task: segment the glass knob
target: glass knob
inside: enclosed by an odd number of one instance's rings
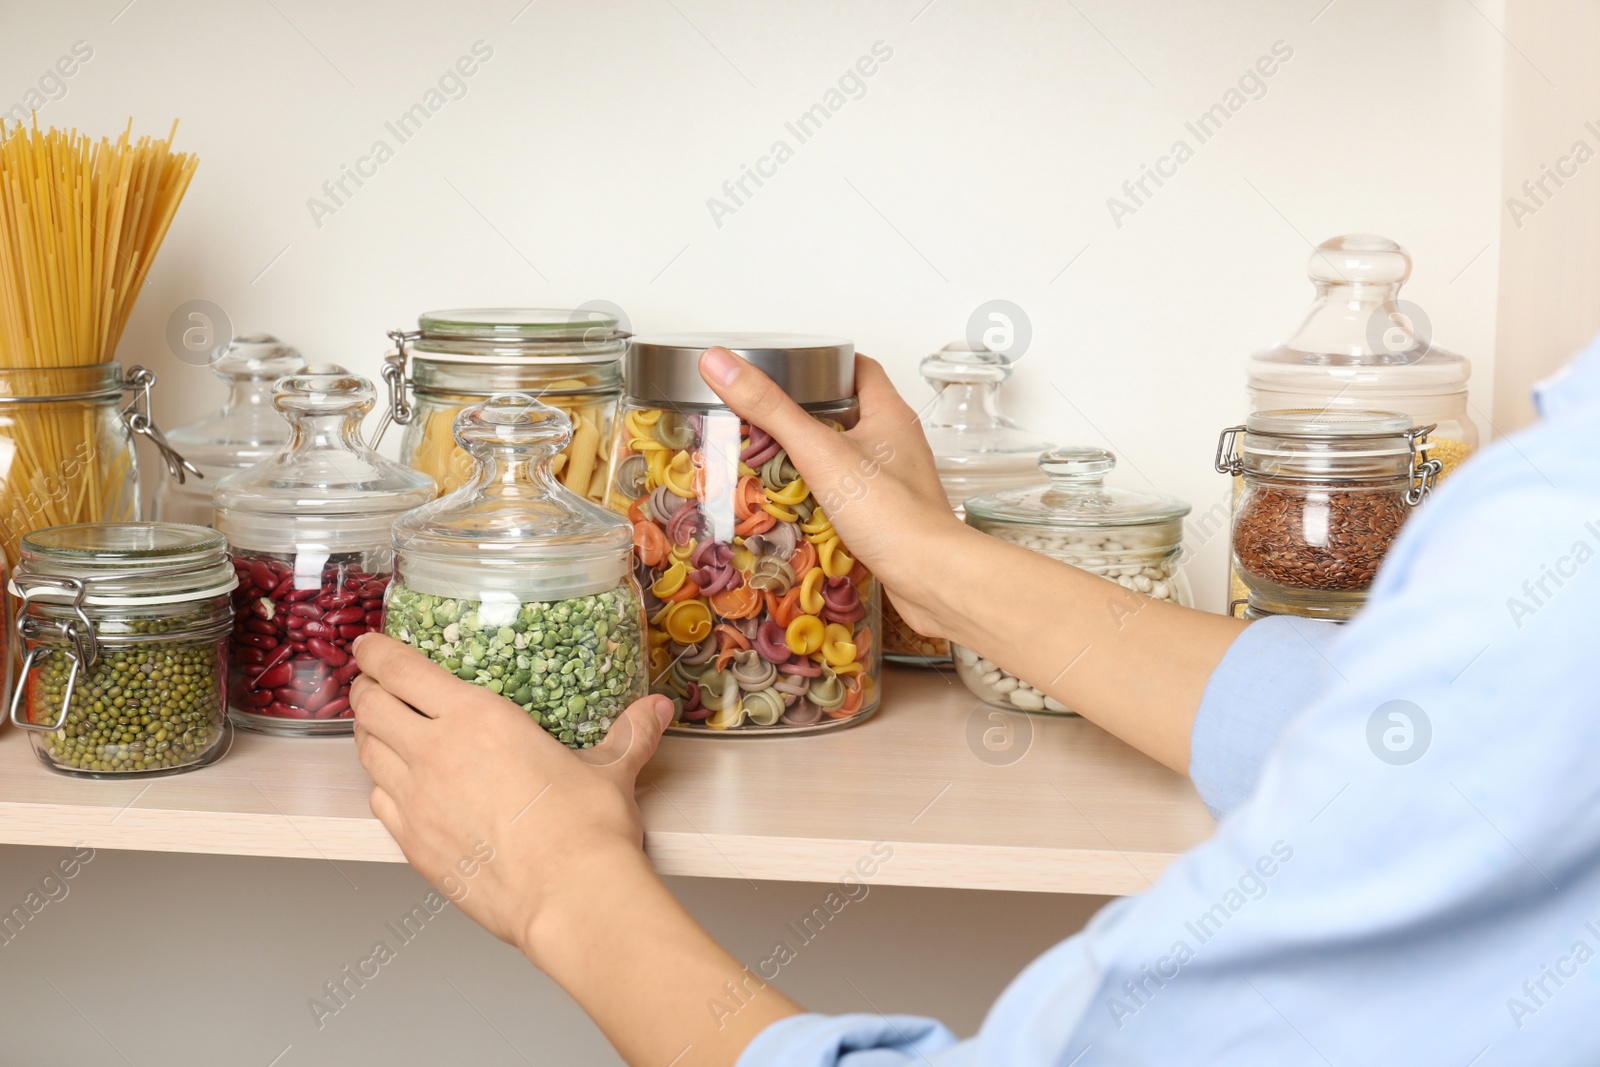
[[[353,416],[363,416],[372,408],[376,394],[371,382],[337,364],[323,363],[308,366],[299,373],[289,375],[279,380],[274,391],[274,405],[292,420],[296,414],[317,414],[348,413]]]
[[[455,425],[455,437],[463,449],[477,456],[493,450],[525,451],[531,459],[552,456],[565,447],[572,436],[572,423],[566,414],[526,393],[503,393],[466,408],[458,415]]]
[[[1038,464],[1041,470],[1052,482],[1095,483],[1102,481],[1114,467],[1116,462],[1114,454],[1102,448],[1086,447],[1064,447],[1045,452],[1040,456]]]
[[[1411,271],[1411,258],[1402,246],[1387,237],[1368,234],[1349,234],[1327,239],[1313,251],[1308,262],[1308,273],[1313,282],[1327,284],[1399,285],[1407,280]]]

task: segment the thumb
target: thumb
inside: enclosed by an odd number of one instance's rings
[[[666,726],[672,719],[674,711],[672,699],[662,695],[647,695],[631,704],[613,724],[604,741],[596,747],[581,754],[585,761],[593,765],[612,769],[617,776],[631,784],[641,769],[654,755]]]
[[[700,364],[702,377],[717,395],[740,417],[771,434],[791,457],[836,436],[808,414],[760,369],[725,348],[713,347],[702,353]]]

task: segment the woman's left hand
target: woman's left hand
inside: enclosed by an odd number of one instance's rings
[[[539,962],[538,921],[566,893],[583,893],[587,872],[602,864],[642,863],[642,828],[634,796],[635,777],[655,751],[673,707],[665,697],[649,696],[634,703],[616,720],[603,744],[576,753],[555,740],[510,700],[453,676],[409,647],[377,633],[360,637],[355,655],[362,671],[351,691],[359,759],[374,781],[370,805],[418,872],[477,922]]]

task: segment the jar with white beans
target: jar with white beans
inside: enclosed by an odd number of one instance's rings
[[[1169,497],[1105,485],[1105,479],[1116,463],[1114,455],[1102,448],[1058,448],[1042,454],[1038,463],[1049,484],[974,497],[966,502],[966,522],[980,531],[1070,564],[1153,600],[1192,606],[1192,592],[1181,564],[1183,523],[1190,505]],[[1051,679],[1023,679],[1004,670],[991,657],[1000,654],[1000,649],[974,649],[952,645],[956,671],[971,691],[987,703],[1012,710],[1065,713],[1072,710],[1042,690]],[[1119,611],[1137,611],[1120,599],[1113,602]]]

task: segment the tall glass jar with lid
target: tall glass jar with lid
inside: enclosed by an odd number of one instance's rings
[[[455,441],[454,421],[464,408],[498,393],[513,391],[530,394],[566,413],[573,427],[570,441],[553,460],[553,474],[561,484],[589,500],[604,503],[608,498],[609,451],[618,400],[622,389],[622,359],[628,335],[615,315],[587,310],[491,308],[435,311],[421,315],[416,332],[390,332],[397,348],[388,355],[384,371],[390,402],[384,419],[402,424],[401,461],[432,476],[443,494],[455,490],[473,476],[473,460]]]
[[[238,581],[229,684],[230,710],[236,724],[259,731],[289,735],[349,734],[353,728],[348,693],[358,669],[350,652],[351,642],[363,633],[381,628],[383,599],[392,573],[391,525],[396,516],[434,497],[433,479],[373,453],[358,436],[362,420],[376,402],[373,383],[336,365],[322,364],[278,380],[272,401],[290,427],[290,441],[266,460],[221,482],[215,490],[215,527],[227,537]]]
[[[1412,259],[1405,249],[1389,238],[1364,233],[1332,237],[1313,250],[1307,265],[1316,296],[1301,326],[1285,342],[1253,354],[1248,361],[1249,412],[1301,409],[1330,411],[1383,411],[1407,415],[1413,427],[1432,426],[1427,439],[1428,457],[1439,461],[1439,477],[1446,477],[1479,446],[1479,433],[1469,414],[1468,395],[1471,361],[1433,342],[1433,327],[1425,310],[1399,296],[1412,271]],[[1235,572],[1230,583],[1235,604],[1246,600],[1248,592]],[[1236,497],[1243,486],[1235,481]]]
[[[870,456],[836,499],[817,499],[775,438],[731,412],[699,377],[698,358],[710,346],[726,347],[763,370],[814,418],[838,430],[855,425],[860,413],[854,394],[854,344],[842,339],[774,334],[683,334],[636,338],[629,348],[626,395],[613,453],[616,489],[632,522],[637,571],[644,589],[652,686],[679,703],[673,730],[722,736],[755,736],[828,730],[861,721],[877,709],[881,653],[877,580],[843,546],[828,514],[864,494],[885,455]]]
[[[1102,448],[1055,448],[1037,459],[1047,484],[971,498],[966,502],[966,521],[976,529],[1078,567],[1143,597],[1192,607],[1192,592],[1182,565],[1183,518],[1191,511],[1187,503],[1172,498],[1107,485],[1104,481],[1115,465],[1115,456]],[[1063,712],[1071,710],[1028,680],[1019,678],[973,650],[957,645],[952,648],[957,672],[972,692],[989,704],[1012,710]],[[1118,593],[1111,610],[1134,612],[1143,601]]]
[[[552,463],[569,443],[573,427],[566,414],[526,394],[502,394],[463,409],[456,421],[456,441],[474,460],[472,476],[461,488],[398,519],[394,524],[395,580],[387,595],[386,633],[416,648],[454,674],[513,701],[555,738],[576,749],[598,745],[628,705],[645,694],[647,686],[640,591],[632,573],[632,541],[627,523],[613,511],[588,502],[561,484]]]
[[[1000,394],[1013,369],[1012,361],[1002,353],[972,348],[962,340],[924,358],[919,366],[923,377],[935,389],[936,396],[921,418],[948,501],[957,515],[964,515],[964,501],[971,497],[1042,482],[1037,457],[1054,446],[1001,413]],[[950,662],[948,642],[916,633],[901,619],[890,597],[883,600],[884,659],[913,666],[936,666]]]
[[[1412,508],[1426,498],[1439,472],[1441,460],[1429,457],[1426,439],[1431,427],[1413,427],[1408,416],[1395,413],[1313,409],[1253,413],[1244,424],[1223,430],[1217,452],[1217,470],[1242,478],[1243,490],[1236,504],[1231,533],[1231,561],[1246,588],[1248,617],[1284,614],[1337,621],[1348,619],[1360,609],[1385,555]]]
[[[181,483],[169,473],[156,488],[153,511],[157,520],[207,526],[213,522],[213,491],[223,478],[258,463],[279,449],[289,436],[289,428],[272,403],[272,385],[281,377],[301,370],[306,363],[298,351],[265,333],[238,338],[223,350],[210,368],[229,390],[222,406],[196,422],[173,429],[167,436],[168,442],[194,464],[202,477],[186,477]]]
[[[226,752],[228,740],[224,679],[234,577],[223,538],[211,529],[166,523],[102,523],[59,526],[35,531],[22,538],[22,559],[9,586],[16,612],[13,628],[24,654],[9,702],[9,719],[28,732],[35,753],[45,766],[69,775],[108,778],[162,775],[206,765]]]

